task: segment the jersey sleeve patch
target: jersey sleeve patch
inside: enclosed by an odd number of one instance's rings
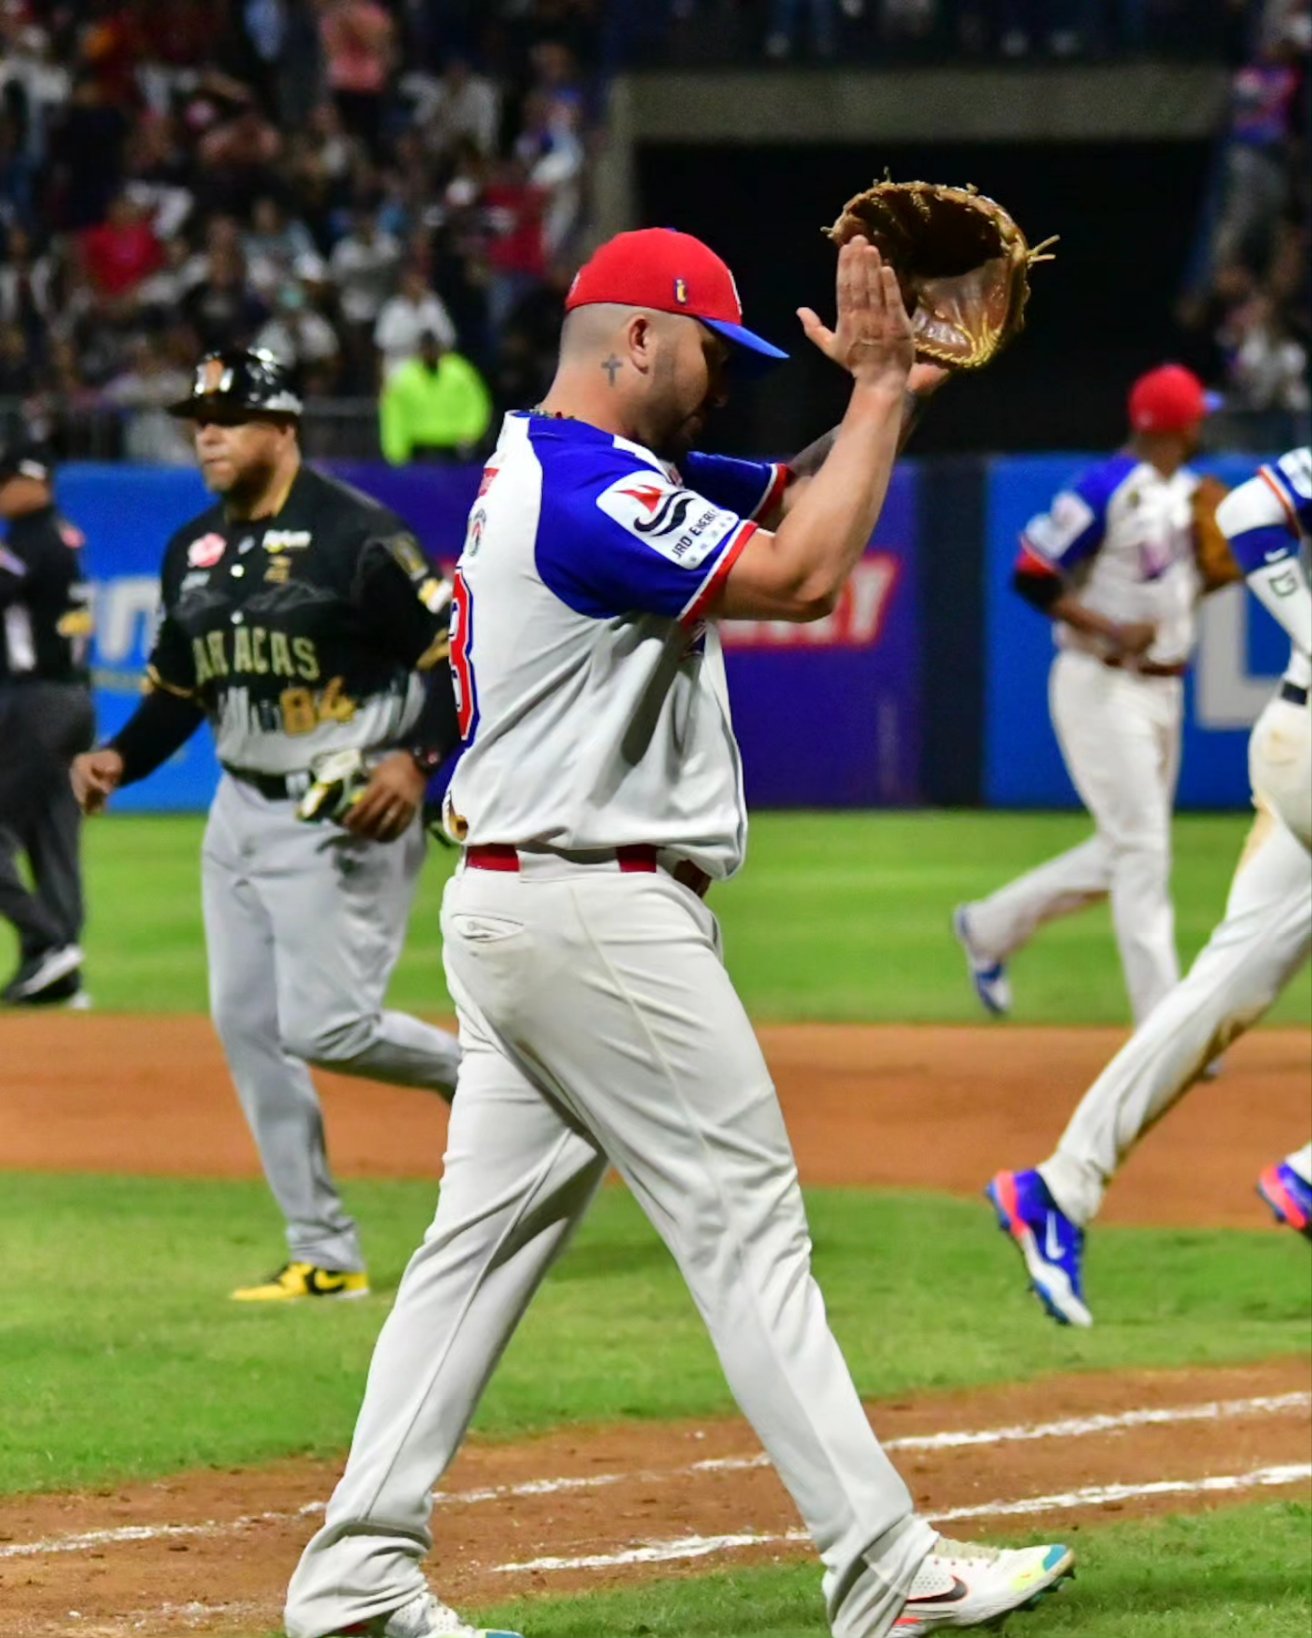
[[[718,507],[700,495],[652,472],[623,476],[604,489],[595,497],[598,508],[637,540],[681,568],[691,571],[700,568],[710,553],[728,536],[740,521],[736,514]]]
[[[674,620],[684,620],[745,525],[738,513],[720,506],[655,466],[628,461],[617,449],[601,460],[544,463],[542,498],[535,547],[536,570],[549,590],[576,613],[600,619],[636,614],[654,614]]]
[[[1032,518],[1023,532],[1021,545],[1051,567],[1072,568],[1093,554],[1101,538],[1102,523],[1097,512],[1082,495],[1068,489],[1057,496],[1048,512]]]

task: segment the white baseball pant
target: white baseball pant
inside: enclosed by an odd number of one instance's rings
[[[431,1492],[456,1453],[485,1385],[536,1289],[586,1210],[610,1163],[618,1169],[675,1258],[713,1339],[730,1386],[795,1500],[824,1562],[829,1619],[837,1638],[883,1638],[936,1537],[876,1440],[827,1321],[823,1299],[811,1275],[811,1246],[795,1162],[774,1088],[749,1021],[722,964],[718,923],[703,902],[669,876],[610,873],[598,864],[523,875],[463,870],[447,887],[442,917],[448,983],[458,1004],[464,1053],[436,1219],[407,1269],[375,1353],[347,1468],[290,1585],[285,1618],[289,1638],[318,1638],[390,1610],[422,1589],[421,1562],[431,1546]]]
[[[1139,1138],[1192,1086],[1202,1068],[1260,1019],[1307,958],[1312,942],[1312,828],[1308,821],[1308,793],[1312,788],[1312,724],[1308,710],[1277,699],[1263,712],[1250,741],[1250,763],[1259,811],[1233,880],[1225,915],[1184,980],[1164,999],[1085,1093],[1051,1158],[1038,1168],[1062,1211],[1078,1224],[1088,1224],[1099,1211],[1107,1185]],[[1287,819],[1303,825],[1297,835]]]
[[[1134,1019],[1141,1022],[1179,979],[1170,886],[1172,810],[1178,773],[1183,696],[1181,678],[1143,677],[1129,670],[1109,668],[1093,655],[1069,649],[1058,654],[1050,674],[1050,711],[1070,778],[1096,825],[1095,836],[968,906],[972,942],[981,955],[1003,963],[1023,947],[1043,924],[1110,897],[1113,922]]]

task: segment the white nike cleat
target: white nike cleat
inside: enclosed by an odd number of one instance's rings
[[[999,1549],[951,1540],[941,1536],[919,1570],[903,1610],[891,1629],[892,1638],[919,1638],[922,1634],[992,1626],[1009,1613],[1030,1608],[1073,1573],[1074,1553],[1063,1545],[1045,1545],[1015,1550]]]
[[[341,1638],[521,1638],[521,1635],[500,1629],[475,1629],[463,1622],[456,1612],[443,1603],[431,1592],[425,1591],[388,1615],[344,1629]]]
[[[1012,1008],[1012,989],[1005,964],[981,952],[972,935],[969,919],[969,906],[957,906],[953,914],[952,925],[953,933],[965,956],[969,975],[978,999],[987,1012],[994,1016],[1006,1016]]]

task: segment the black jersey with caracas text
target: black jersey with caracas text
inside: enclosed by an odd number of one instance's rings
[[[279,512],[256,520],[228,520],[220,502],[175,533],[167,547],[161,576],[162,616],[148,671],[153,686],[195,701],[211,721],[221,764],[266,775],[299,772],[324,752],[401,744],[422,708],[425,686],[419,673],[445,660],[449,645],[450,589],[426,559],[412,533],[396,515],[354,489],[302,465]]]

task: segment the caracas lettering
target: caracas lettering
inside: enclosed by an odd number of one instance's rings
[[[285,633],[242,624],[229,631],[216,631],[191,639],[197,686],[202,686],[216,678],[271,675],[306,682],[317,681],[322,673],[315,642],[307,637],[288,637]]]

